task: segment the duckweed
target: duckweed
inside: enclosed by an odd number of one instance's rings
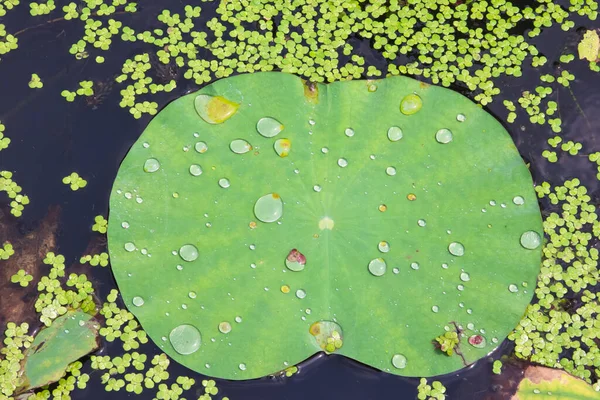
[[[87,185],[87,181],[82,178],[75,172],[74,172],[69,175],[63,178],[62,182],[65,184],[70,186],[71,190],[76,191],[79,189],[83,188]]]
[[[9,171],[0,171],[0,192],[6,192],[8,196],[11,200],[10,205],[11,210],[10,213],[16,217],[21,217],[25,205],[29,204],[29,200],[28,196],[21,194],[22,188],[14,181],[12,179],[13,174]]]
[[[417,397],[418,400],[443,400],[446,398],[445,394],[446,390],[445,386],[439,381],[434,381],[429,385],[426,378],[421,378],[419,384],[417,388],[418,392]]]

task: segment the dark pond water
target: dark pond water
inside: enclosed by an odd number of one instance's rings
[[[75,262],[98,235],[90,231],[90,223],[97,214],[107,215],[109,194],[120,163],[149,121],[149,116],[136,121],[119,105],[119,89],[112,86],[124,59],[145,50],[152,51],[151,47],[142,43],[125,44],[115,40],[103,64],[96,64],[92,58],[77,62],[66,50],[82,36],[81,24],[64,21],[31,28],[19,35],[19,49],[3,57],[0,63],[0,119],[7,127],[7,134],[12,140],[10,147],[0,153],[0,169],[17,171],[15,178],[32,200],[22,218],[17,221],[6,215],[0,219],[0,224],[17,224],[23,234],[32,231],[45,216],[50,206],[57,205],[61,208],[57,251],[66,256],[68,265]],[[233,400],[346,399],[366,399],[414,398],[419,380],[394,376],[377,371],[340,356],[319,355],[303,365],[300,374],[291,379],[269,378],[246,382],[219,382],[220,392]],[[583,63],[573,62],[568,69],[577,77],[569,89],[555,85],[563,126],[563,139],[583,142],[585,154],[600,150],[597,132],[600,125],[600,85],[597,76]],[[536,182],[562,183],[565,178],[579,177],[588,188],[596,202],[600,194],[594,166],[584,157],[561,157],[558,163],[552,165],[540,156],[548,138],[554,136],[548,127],[529,124],[526,114],[520,113],[516,124],[505,124],[524,159],[531,164],[531,171]],[[533,42],[550,61],[541,71],[527,66],[521,79],[504,79],[498,85],[503,91],[487,109],[501,121],[506,118],[507,112],[502,104],[504,97],[516,102],[524,86],[530,87],[540,73],[552,73],[558,66],[554,63],[564,51],[575,53],[580,31],[565,32],[554,26]],[[496,382],[491,372],[491,360],[511,352],[512,346],[506,341],[491,355],[468,368],[440,379],[445,384],[450,399],[502,398],[494,394],[502,385],[509,386],[509,382]],[[183,10],[183,2],[148,2],[138,13],[126,17],[124,23],[135,28],[158,28],[155,16],[165,7]],[[105,86],[106,92],[93,105],[79,99],[73,103],[67,103],[57,93],[66,88],[74,89],[79,81],[91,79]],[[25,6],[0,19],[12,33],[39,23],[44,19],[32,20]],[[91,272],[102,297],[116,286],[109,269],[94,268]],[[175,92],[154,96],[160,107],[185,93],[199,88],[195,85],[181,79]],[[60,179],[75,170],[88,180],[88,187],[74,194]],[[369,42],[355,39],[359,52],[366,60],[384,70],[384,59],[370,48]],[[86,390],[73,392],[73,398],[107,398],[96,377]],[[44,81],[44,90],[31,90],[26,86],[32,73],[38,73]],[[197,374],[177,365],[172,365],[171,376],[186,375],[201,379]],[[123,391],[109,394],[112,400],[133,396]],[[576,19],[576,28],[591,28],[588,20]],[[149,354],[157,351],[151,343],[144,347]],[[103,349],[113,355],[118,354],[118,347]],[[215,5],[201,3],[205,12]],[[150,390],[138,398],[151,398]],[[547,204],[542,204],[543,213],[550,211]],[[469,92],[455,88],[468,96]]]

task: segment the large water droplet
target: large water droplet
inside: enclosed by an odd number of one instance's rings
[[[231,151],[237,154],[244,154],[253,149],[252,145],[245,140],[241,139],[235,139],[237,140],[233,140],[230,144],[230,147]]]
[[[392,358],[391,362],[394,367],[399,369],[403,369],[406,367],[407,361],[406,357],[404,355],[400,354],[395,354]]]
[[[197,259],[199,255],[198,250],[194,245],[190,244],[187,244],[182,246],[179,250],[179,254],[182,259],[186,261],[191,262]]]
[[[218,182],[219,186],[223,188],[229,188],[230,186],[230,181],[226,178],[220,178]]]
[[[386,174],[390,176],[392,176],[396,175],[396,168],[392,166],[390,166],[386,168]]]
[[[450,253],[451,254],[455,256],[463,256],[465,250],[463,245],[459,242],[453,242],[449,244],[448,249]]]
[[[393,126],[388,129],[387,136],[390,141],[395,142],[400,140],[403,136],[403,132],[401,128],[397,126]]]
[[[340,325],[332,321],[319,321],[312,324],[309,329],[309,333],[313,336],[318,346],[323,350],[329,353],[332,353],[343,346],[343,333]]]
[[[354,129],[350,128],[346,128],[344,134],[348,137],[353,137],[355,133]]]
[[[195,144],[195,150],[199,153],[205,153],[208,149],[208,145],[204,142],[200,141]]]
[[[201,344],[201,335],[197,328],[188,324],[182,324],[172,330],[169,335],[169,340],[175,351],[183,355],[188,355],[197,351]]]
[[[338,166],[344,168],[348,165],[348,161],[344,158],[339,158],[337,162]]]
[[[286,267],[291,270],[296,272],[303,270],[306,264],[306,258],[301,252],[296,249],[292,249],[286,258],[285,263]]]
[[[523,205],[525,202],[524,198],[521,196],[515,196],[513,199],[513,203],[516,205]]]
[[[452,141],[453,139],[453,135],[452,133],[449,129],[443,128],[439,130],[438,130],[435,136],[436,140],[437,141],[442,144],[446,144]]]
[[[530,249],[531,250],[535,249],[540,246],[541,242],[541,238],[539,234],[537,232],[533,231],[527,231],[522,234],[520,240],[521,245],[526,249]]]
[[[125,250],[129,252],[133,252],[136,248],[134,243],[130,242],[126,242],[124,246]]]
[[[381,258],[377,258],[372,260],[371,260],[368,265],[368,269],[371,274],[375,276],[381,276],[385,274],[387,266],[385,260]]]
[[[232,328],[231,324],[229,322],[225,321],[219,324],[218,328],[221,333],[226,334],[230,332],[231,332]]]
[[[274,193],[270,193],[259,198],[256,202],[254,208],[254,213],[257,219],[263,222],[267,223],[271,223],[276,221],[282,216],[283,210],[283,204],[282,200],[278,194]]]
[[[284,128],[284,127],[280,122],[273,118],[269,117],[265,117],[260,119],[257,123],[256,128],[259,134],[263,136],[268,138],[273,137],[280,133]]]
[[[144,305],[144,300],[142,297],[136,296],[132,298],[132,304],[137,307],[140,307]]]
[[[203,171],[200,165],[196,164],[192,164],[189,168],[189,171],[192,176],[200,176],[203,172]]]
[[[145,162],[143,167],[144,171],[149,173],[156,172],[160,167],[160,163],[157,159],[153,158],[148,158]]]
[[[291,149],[291,142],[289,139],[283,138],[284,139],[279,139],[275,141],[274,145],[274,149],[277,154],[282,158],[286,157],[288,156]]]
[[[480,335],[473,335],[468,338],[468,343],[474,347],[477,348],[481,348],[485,347],[486,343],[486,341],[484,337]]]
[[[410,115],[414,114],[420,110],[422,106],[422,99],[418,95],[414,94],[409,94],[402,99],[400,106],[400,111],[406,115]]]
[[[195,97],[194,105],[197,113],[204,121],[210,124],[218,124],[222,123],[234,115],[237,111],[240,105],[221,96],[214,96],[203,94],[201,94]]]

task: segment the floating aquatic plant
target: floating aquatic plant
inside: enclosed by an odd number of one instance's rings
[[[229,379],[247,379],[272,374],[323,350],[345,355],[377,368],[401,375],[426,376],[452,372],[490,352],[519,320],[533,293],[515,287],[526,281],[533,285],[540,266],[541,220],[529,172],[502,126],[471,101],[449,90],[398,77],[375,81],[359,81],[310,86],[291,74],[261,72],[222,80],[171,103],[153,120],[123,162],[112,192],[108,237],[112,266],[125,302],[154,341],[172,358],[201,373]],[[461,326],[460,345],[462,357],[437,353],[431,341],[455,322]],[[282,158],[275,143],[282,138],[290,141],[289,154]],[[252,144],[252,151],[237,151],[239,139]]]
[[[87,181],[80,177],[78,173],[74,172],[69,175],[63,178],[62,182],[65,184],[70,186],[71,190],[76,191],[80,189],[85,187],[87,185]]]
[[[570,375],[563,371],[537,366],[529,366],[525,371],[524,375],[518,386],[517,391],[511,400],[538,400],[542,398],[553,399],[572,399],[591,400],[599,398],[598,390],[584,381]]]

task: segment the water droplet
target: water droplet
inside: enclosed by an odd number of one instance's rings
[[[426,225],[426,221],[422,219],[419,219],[417,222],[417,224],[421,227],[427,226]]]
[[[353,137],[355,133],[354,129],[350,128],[346,128],[344,132],[347,137]]]
[[[392,166],[390,166],[386,168],[386,174],[390,176],[392,176],[396,175],[396,168]]]
[[[242,363],[239,364],[239,369],[243,371],[247,370],[246,369],[246,364]]]
[[[338,166],[344,168],[348,165],[348,161],[344,158],[339,158],[337,162]]]
[[[456,286],[458,287],[457,288],[459,291],[463,291],[464,289],[464,285],[460,284]]]
[[[508,290],[513,293],[514,293],[518,292],[518,288],[517,285],[513,284],[511,284],[508,286]]]
[[[464,272],[463,271],[460,275],[460,279],[464,282],[470,281],[470,275],[468,273]]]
[[[375,276],[381,276],[385,274],[387,266],[385,260],[381,258],[377,258],[372,260],[371,260],[368,265],[368,269],[371,274]]]
[[[150,158],[145,161],[143,168],[144,171],[148,173],[152,173],[157,171],[160,167],[160,163],[157,159],[153,158]]]
[[[195,143],[195,150],[199,153],[205,153],[208,149],[208,147],[206,143],[202,141]]]
[[[315,185],[314,184],[313,189],[316,192],[320,192],[322,190],[321,186],[317,185]]]
[[[173,192],[172,195],[173,198],[179,198],[179,193],[177,192]]]
[[[453,135],[452,133],[449,129],[443,128],[439,130],[438,130],[435,137],[437,142],[438,142],[442,144],[446,144],[452,141],[453,139]]]
[[[310,315],[312,312],[313,311],[309,308],[308,307],[305,311],[306,314]]]
[[[242,322],[242,318],[240,316],[236,316],[235,318],[235,322],[237,323],[241,323]]]
[[[407,361],[406,357],[404,355],[400,354],[395,354],[392,358],[391,362],[394,367],[399,369],[403,369],[406,367]]]
[[[186,145],[187,146],[185,146],[181,149],[185,152],[188,152],[190,147]]]
[[[316,123],[313,119],[309,119],[308,124],[309,122],[309,124],[314,126]]]
[[[389,252],[390,248],[389,243],[385,241],[382,241],[378,243],[378,248],[380,252],[385,253]]]
[[[486,343],[486,341],[484,337],[480,335],[473,335],[468,338],[468,343],[474,347],[477,348],[481,348],[485,347]]]
[[[185,310],[186,308],[187,310],[187,305],[185,304],[183,304],[182,303],[181,308]]]
[[[179,254],[181,258],[185,261],[191,262],[197,259],[199,255],[198,250],[194,245],[190,244],[187,244],[182,246],[179,250]]]
[[[122,222],[121,224],[122,228],[127,229],[130,227],[129,223],[127,222]]]
[[[468,309],[466,310],[467,314],[471,315],[473,312],[473,310],[472,309]]]
[[[439,311],[439,307],[437,305],[433,305],[435,306],[431,306],[433,307],[431,308],[434,313],[440,312]]]
[[[400,104],[400,111],[406,115],[410,115],[414,114],[420,110],[422,106],[422,99],[418,95],[414,94],[409,94],[403,98]]]
[[[149,148],[150,146],[151,145],[147,142],[145,142],[141,145],[145,148]]]
[[[459,307],[462,308],[464,308],[464,303],[460,302],[462,303],[459,303]]]
[[[276,221],[282,216],[283,210],[283,202],[279,195],[275,193],[271,193],[260,197],[255,203],[254,208],[254,213],[257,219],[263,222],[267,223],[271,223]]]
[[[368,91],[370,92],[374,92],[377,91],[377,85],[373,84],[370,84],[368,87]]]
[[[462,122],[466,121],[466,116],[464,114],[460,113],[456,116],[457,121]]]
[[[343,334],[340,325],[333,321],[319,321],[312,324],[309,329],[309,333],[313,336],[317,344],[320,348],[328,353],[332,353],[341,348],[343,344]]]
[[[333,220],[331,218],[327,217],[323,217],[319,222],[319,228],[320,230],[324,230],[326,229],[331,230],[333,229],[335,224]]]
[[[144,305],[144,300],[142,297],[136,296],[132,298],[132,304],[137,307],[142,307],[140,306]]]
[[[296,297],[300,299],[304,299],[306,296],[306,292],[302,289],[298,289],[295,294],[296,294]]]
[[[132,194],[130,192],[126,192],[124,195],[124,196],[126,199],[130,199],[132,198]]]
[[[447,269],[448,269],[448,264],[446,263],[442,263],[442,268]]]
[[[306,264],[306,258],[301,252],[296,249],[292,249],[286,258],[285,263],[286,267],[291,270],[297,272],[303,270]]]
[[[263,136],[268,138],[273,137],[280,133],[284,128],[284,127],[280,122],[273,118],[269,117],[265,117],[260,119],[257,123],[256,128],[259,134]]]
[[[250,250],[255,250],[256,248],[257,247],[253,244],[250,244],[249,247]]]
[[[496,204],[496,201],[492,200],[488,203],[492,206],[496,206],[497,202]]]
[[[395,142],[400,140],[403,136],[403,132],[401,128],[397,126],[393,126],[388,129],[387,136],[390,141]]]
[[[148,252],[146,248],[142,248],[141,250],[141,254],[146,255],[148,254]]]
[[[195,109],[199,116],[206,122],[210,124],[220,124],[224,122],[235,114],[240,105],[221,96],[214,96],[203,94],[201,94],[196,97],[194,103]]]
[[[225,321],[223,322],[221,322],[218,326],[219,331],[224,334],[231,332],[232,328],[231,324],[229,322]]]
[[[540,246],[541,242],[541,238],[539,234],[537,232],[533,231],[526,231],[521,235],[520,242],[522,246],[526,249],[532,250],[535,249]]]
[[[474,324],[472,323],[468,323],[467,325],[467,329],[472,330],[474,330]]]
[[[449,252],[453,255],[458,257],[459,256],[463,256],[465,250],[463,245],[459,242],[452,242],[448,247]]]
[[[191,290],[188,294],[188,297],[192,299],[195,299],[197,296],[196,292],[192,291]]]
[[[201,344],[201,335],[197,328],[188,324],[182,324],[172,330],[169,335],[169,340],[175,351],[183,355],[188,355],[197,351]]]
[[[190,174],[194,176],[198,176],[202,174],[203,171],[202,170],[201,166],[197,164],[192,164],[189,168],[189,170]]]
[[[229,188],[230,186],[230,181],[226,178],[220,178],[218,182],[219,186],[223,188]]]
[[[237,139],[230,142],[230,149],[233,153],[238,154],[244,154],[253,149],[252,145],[248,142],[245,140],[241,139]]]
[[[283,158],[288,156],[291,149],[291,142],[289,139],[283,138],[284,139],[279,139],[275,141],[274,145],[274,149],[275,151],[279,156],[279,157]]]
[[[180,271],[183,270],[183,266],[182,265],[178,265],[177,264],[176,269]]]
[[[129,252],[133,252],[136,248],[134,244],[135,243],[130,242],[126,242],[124,246],[125,250]]]
[[[415,194],[411,193],[410,192],[407,196],[407,198],[409,201],[413,201],[417,198]]]
[[[321,151],[323,154],[327,154],[329,151],[330,150],[326,147],[323,147],[321,150]]]
[[[415,262],[412,262],[411,265],[410,265],[413,270],[418,270],[420,267],[419,263]]]
[[[387,206],[385,204],[380,204],[382,205],[379,205],[378,209],[380,212],[384,212],[387,211]]]
[[[368,157],[372,160],[375,160],[376,158],[376,156],[372,154]]]

